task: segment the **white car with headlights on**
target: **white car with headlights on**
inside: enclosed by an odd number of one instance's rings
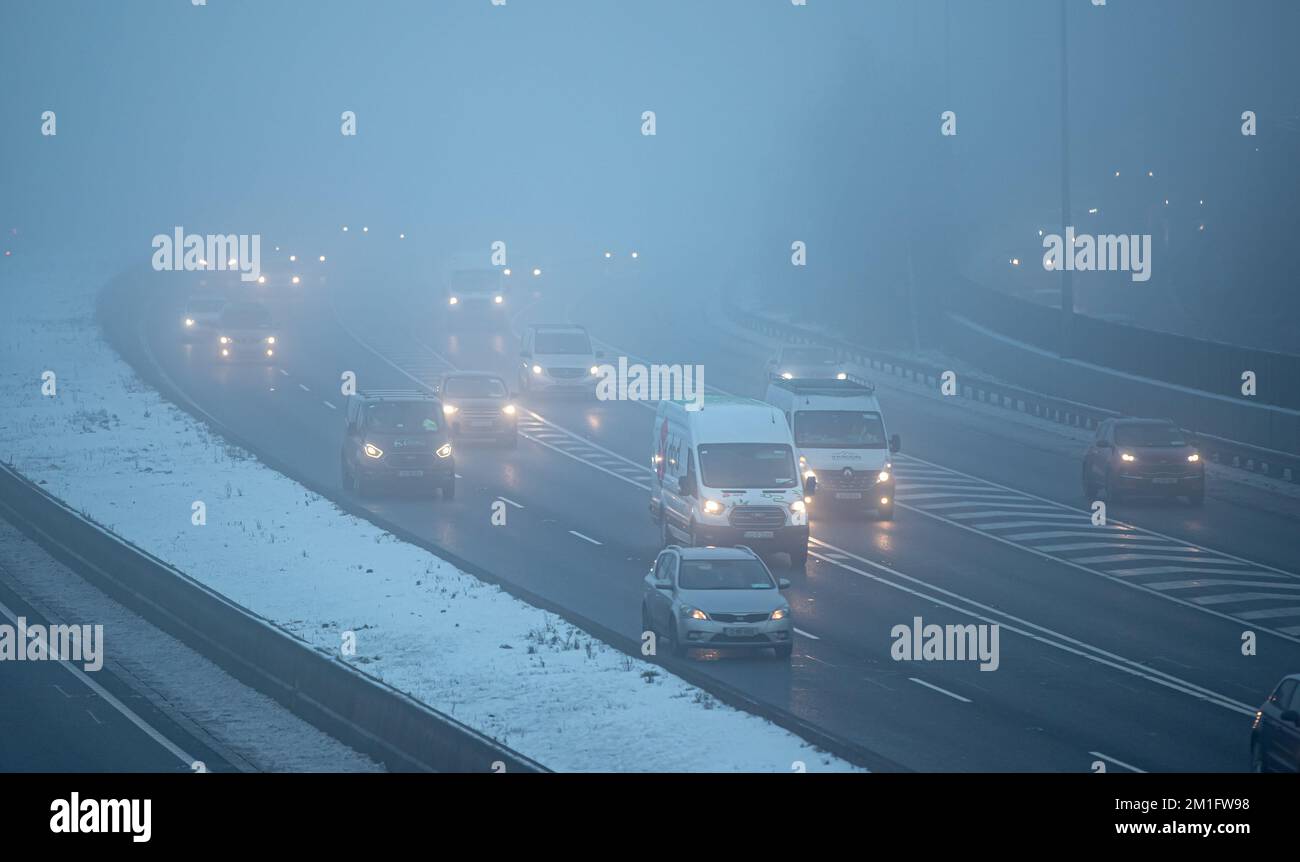
[[[454,372],[443,376],[437,386],[447,426],[454,438],[495,439],[512,448],[516,447],[518,442],[517,421],[518,409],[504,380],[497,375],[481,372]]]
[[[584,327],[570,324],[536,324],[528,327],[523,334],[520,356],[519,385],[522,392],[572,393],[594,396],[599,376],[598,360],[603,359],[604,353],[594,350],[589,335]]]
[[[782,347],[777,355],[768,360],[766,367],[768,379],[848,379],[852,370],[849,363],[841,361],[832,348],[788,345]]]
[[[278,355],[280,346],[278,336],[270,311],[265,305],[255,302],[234,302],[223,308],[215,328],[218,358],[226,362],[248,360],[269,363]]]
[[[750,548],[683,547],[672,545],[662,551],[646,578],[642,608],[642,629],[669,640],[673,654],[681,657],[691,648],[733,648],[750,649],[773,648],[778,658],[789,659],[792,653],[794,627],[790,606],[780,592],[791,585],[786,579],[775,580],[763,561]]]

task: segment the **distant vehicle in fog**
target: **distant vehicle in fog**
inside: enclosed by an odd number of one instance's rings
[[[683,656],[690,648],[773,648],[778,658],[788,659],[792,656],[794,627],[790,606],[780,592],[791,585],[787,579],[776,580],[761,559],[750,548],[683,547],[671,545],[661,552],[644,582],[641,616],[643,629],[669,641],[674,655]]]
[[[455,460],[441,400],[424,392],[399,390],[372,390],[349,397],[345,421],[345,433],[341,454],[342,485],[359,497],[371,496],[379,488],[401,486],[441,489],[443,499],[453,499],[456,491]]]
[[[569,324],[536,324],[528,327],[523,334],[520,353],[519,386],[522,392],[540,392],[594,394],[599,375],[597,360],[604,357],[603,352],[594,350],[585,327]]]
[[[251,360],[269,362],[273,360],[279,349],[278,336],[270,310],[264,304],[255,302],[234,302],[224,306],[215,325],[218,356],[223,361]]]
[[[802,475],[816,477],[819,489],[815,508],[822,511],[832,508],[859,512],[874,511],[881,520],[892,520],[894,513],[894,481],[891,455],[900,449],[899,435],[888,437],[881,409],[871,385],[857,380],[787,380],[778,378],[769,384],[764,400],[781,411],[792,429]]]
[[[689,410],[681,403],[661,399],[654,419],[651,452],[655,473],[651,483],[650,514],[660,526],[664,546],[680,541],[689,545],[750,546],[756,549],[788,553],[793,567],[805,566],[809,533],[805,497],[811,498],[817,487],[816,477],[802,478],[795,462],[794,444],[789,426],[777,408],[752,399],[706,396],[700,410]]]
[[[502,312],[506,305],[506,286],[500,271],[489,268],[477,269],[453,269],[447,276],[447,305],[450,312],[455,316],[493,311]]]
[[[457,438],[485,438],[498,440],[513,449],[518,444],[517,419],[517,408],[511,399],[511,394],[504,380],[497,375],[481,372],[456,372],[442,376],[437,389],[442,400],[444,416],[453,436]]]
[[[188,340],[197,340],[210,338],[227,304],[226,300],[220,297],[207,295],[193,295],[187,301],[182,315],[181,326],[182,336]]]
[[[776,356],[769,359],[766,365],[768,379],[847,379],[850,375],[850,365],[838,359],[834,350],[823,347],[797,346],[788,345],[782,347]]]
[[[1169,420],[1133,419],[1109,419],[1100,423],[1094,440],[1084,456],[1082,480],[1085,497],[1092,501],[1100,493],[1108,502],[1135,496],[1184,496],[1194,505],[1202,505],[1206,483],[1204,461],[1184,431]]]
[[[1251,764],[1253,772],[1300,772],[1300,673],[1289,675],[1282,680],[1256,714],[1251,733]]]

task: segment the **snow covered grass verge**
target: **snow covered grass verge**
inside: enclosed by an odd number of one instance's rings
[[[557,771],[791,771],[799,761],[810,771],[851,771],[854,767],[765,720],[731,708],[653,664],[633,659],[543,610],[530,606],[355,517],[219,439],[143,384],[103,340],[93,318],[95,282],[24,265],[7,266],[4,290],[7,314],[0,322],[0,457],[81,512],[325,652],[338,654],[348,632],[355,635],[355,662],[369,673]],[[207,524],[199,527],[190,521],[195,500],[206,505]],[[54,371],[57,395],[42,395],[42,374]]]

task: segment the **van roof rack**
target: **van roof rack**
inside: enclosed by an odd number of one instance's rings
[[[875,394],[875,385],[861,377],[849,376],[844,379],[797,378],[791,379],[778,378],[773,380],[773,384],[799,395],[817,395],[854,396]]]

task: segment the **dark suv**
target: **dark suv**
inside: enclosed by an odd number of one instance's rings
[[[357,394],[349,398],[346,429],[341,454],[342,481],[345,488],[360,496],[366,496],[379,485],[408,484],[430,488],[440,488],[444,499],[454,499],[456,481],[455,462],[441,400],[421,392],[383,390]]]
[[[1300,772],[1300,672],[1284,678],[1256,714],[1251,733],[1251,769],[1256,772]]]
[[[1113,419],[1103,421],[1098,427],[1097,436],[1084,457],[1082,480],[1085,497],[1092,501],[1100,491],[1109,502],[1125,496],[1185,496],[1194,505],[1203,504],[1205,485],[1204,462],[1186,433],[1168,420]]]

